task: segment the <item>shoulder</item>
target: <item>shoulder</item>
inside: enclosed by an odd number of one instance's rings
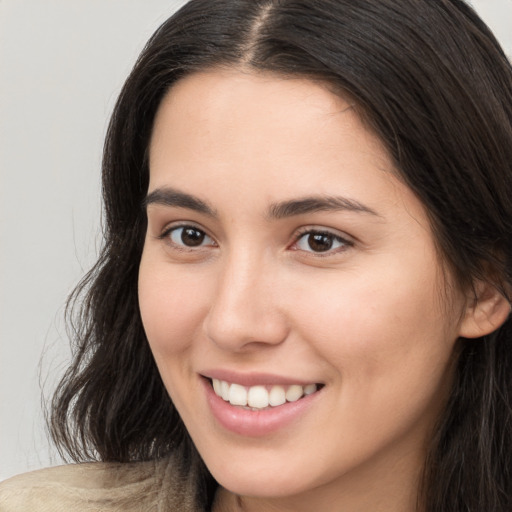
[[[89,512],[127,510],[131,512],[136,510],[133,498],[142,494],[150,493],[154,478],[147,464],[128,464],[84,463],[55,467],[23,474],[0,483],[0,512],[47,512],[54,511],[65,512],[80,511]],[[128,496],[130,500],[126,503]]]
[[[88,463],[60,466],[23,474],[0,483],[0,512],[148,512],[167,509],[171,510],[196,511],[194,484],[181,474],[177,474],[170,458],[156,461],[123,464],[103,463]]]

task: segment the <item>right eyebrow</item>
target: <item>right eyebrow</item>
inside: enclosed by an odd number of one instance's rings
[[[216,210],[202,200],[192,195],[167,187],[162,187],[154,190],[146,196],[143,202],[143,207],[146,208],[150,205],[154,204],[171,207],[176,207],[189,209],[213,217],[217,216]]]

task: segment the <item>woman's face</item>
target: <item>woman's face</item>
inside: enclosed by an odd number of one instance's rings
[[[450,387],[454,348],[463,317],[464,298],[446,281],[424,208],[410,190],[396,178],[391,160],[378,139],[367,131],[350,105],[318,84],[309,81],[233,71],[214,71],[190,76],[171,88],[158,111],[150,147],[150,181],[147,205],[148,227],[139,275],[140,308],[146,333],[163,381],[203,459],[218,482],[235,493],[264,497],[308,496],[318,491],[373,493],[372,487],[401,485],[417,478],[429,433]],[[365,478],[374,484],[363,489],[358,487]]]

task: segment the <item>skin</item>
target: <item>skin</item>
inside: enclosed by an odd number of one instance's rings
[[[140,266],[139,295],[141,313],[150,346],[167,389],[209,470],[220,484],[214,510],[281,511],[342,510],[346,512],[415,510],[417,487],[428,440],[450,386],[456,340],[475,323],[465,306],[466,298],[450,280],[438,255],[424,206],[396,176],[391,160],[379,140],[362,125],[353,107],[319,83],[250,72],[218,70],[188,76],[173,87],[164,99],[156,118],[150,148],[150,193],[170,187],[200,199],[215,212],[213,216],[184,205],[172,206],[153,202],[148,205],[148,230]],[[243,373],[262,372],[325,385],[310,407],[289,425],[262,437],[240,436],[223,428],[213,416],[206,401],[203,375],[213,368]],[[269,217],[269,205],[311,196],[343,197],[362,205],[369,211],[324,210],[277,218]],[[330,232],[333,249],[321,252],[312,249],[307,232]],[[185,223],[206,234],[200,246],[186,246],[178,229]]]

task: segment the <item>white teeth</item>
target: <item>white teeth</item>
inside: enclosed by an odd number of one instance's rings
[[[221,385],[220,381],[217,379],[213,379],[212,381],[214,390],[215,392],[218,396],[222,396]]]
[[[221,396],[225,401],[229,401],[229,390],[230,386],[228,382],[224,381],[220,381],[220,384]]]
[[[286,394],[284,388],[281,386],[273,386],[269,394],[269,404],[274,407],[277,406],[284,404],[286,401]]]
[[[232,384],[229,388],[229,402],[233,405],[246,406],[248,401],[248,394],[245,388],[238,384]]]
[[[291,385],[286,392],[286,400],[289,402],[294,402],[301,398],[303,396],[304,392],[303,387],[298,385]]]
[[[269,396],[268,392],[265,387],[261,386],[254,386],[249,388],[248,395],[248,406],[256,408],[263,408],[268,407],[269,403]]]
[[[305,395],[309,395],[317,391],[317,385],[315,384],[310,384],[304,387],[304,393]]]
[[[297,385],[291,385],[286,388],[279,385],[272,386],[269,391],[267,386],[260,385],[247,388],[239,384],[233,384],[217,379],[212,379],[214,392],[224,400],[236,406],[247,406],[254,409],[264,409],[270,406],[275,407],[279,406],[287,402],[295,402],[305,395],[309,395],[317,391],[317,384],[309,384],[305,386]]]

